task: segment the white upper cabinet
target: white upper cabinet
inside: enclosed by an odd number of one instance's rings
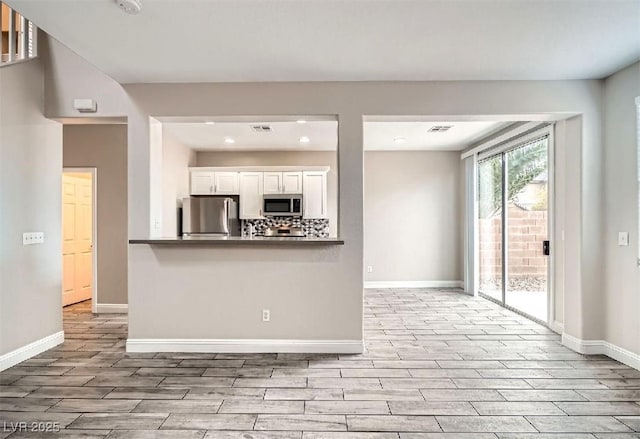
[[[264,194],[302,194],[302,171],[287,171],[285,172],[264,172]]]
[[[270,170],[266,167],[263,171],[260,167],[218,168],[212,168],[200,170],[196,168],[190,168],[190,195],[239,195],[240,219],[258,219],[263,218],[263,194],[303,194],[303,218],[312,219],[328,219],[327,178],[327,167],[308,167],[300,166],[299,171],[292,167],[283,167]]]
[[[264,194],[277,194],[282,193],[282,180],[283,172],[263,172],[264,186]]]
[[[214,194],[225,195],[239,195],[239,172],[215,172],[214,185]]]
[[[202,171],[191,171],[191,182],[190,191],[191,195],[238,195],[239,191],[238,172],[224,172]]]
[[[258,219],[263,218],[262,214],[263,204],[263,172],[241,172],[239,178],[240,210],[240,219]]]
[[[327,205],[327,173],[318,171],[305,171],[303,175],[303,218],[310,219],[324,219],[328,218]]]
[[[209,195],[214,193],[214,172],[204,171],[192,171],[191,173],[190,190],[191,195]]]
[[[301,194],[303,191],[303,172],[282,172],[282,192],[286,194]]]

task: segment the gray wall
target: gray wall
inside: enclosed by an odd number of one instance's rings
[[[638,216],[638,139],[640,132],[636,119],[635,97],[640,96],[640,63],[636,63],[606,79],[605,84],[604,116],[605,124],[605,198],[604,211],[606,215],[605,237],[602,257],[606,265],[606,340],[616,345],[636,353],[640,353],[640,270],[637,264],[640,220]],[[618,233],[627,231],[630,235],[630,247],[619,247],[617,243]]]
[[[337,236],[338,212],[338,194],[337,151],[270,151],[268,152],[197,152],[197,166],[317,166],[329,166],[330,170],[327,176],[328,206],[328,211],[330,226],[330,236]]]
[[[293,273],[291,288],[298,288],[301,300],[316,303],[316,311],[341,310],[330,324],[318,316],[322,314],[300,306],[292,306],[287,309],[285,327],[289,328],[288,337],[298,337],[301,332],[295,322],[299,316],[315,328],[317,338],[334,337],[337,329],[345,340],[361,336],[362,294],[364,258],[363,235],[363,182],[362,119],[363,115],[416,114],[431,116],[477,114],[486,116],[512,114],[512,118],[562,119],[576,113],[579,131],[567,130],[567,138],[560,142],[574,160],[563,169],[571,183],[562,197],[574,203],[561,227],[568,232],[566,243],[577,257],[565,259],[566,272],[575,276],[564,280],[575,293],[564,297],[571,300],[565,308],[565,331],[580,338],[601,337],[603,327],[602,266],[600,262],[600,240],[603,214],[601,207],[602,162],[600,118],[602,88],[600,81],[521,81],[515,82],[486,81],[482,82],[376,83],[180,84],[131,84],[124,88],[135,105],[129,120],[137,127],[130,131],[130,145],[148,145],[148,116],[207,116],[255,114],[339,114],[340,227],[347,245],[336,249],[327,261],[333,276],[327,276],[326,266],[314,263],[313,255],[295,251],[279,266],[282,273]],[[168,278],[180,276],[179,249],[137,247],[130,252],[130,291],[140,292],[131,296],[130,309],[140,310],[131,314],[131,338],[153,333],[153,325],[159,312],[168,315],[174,304],[154,310],[145,305],[160,295],[168,297],[172,294]],[[274,338],[275,326],[265,329],[258,320],[258,302],[262,297],[286,295],[281,288],[269,288],[265,294],[263,279],[268,278],[267,267],[258,261],[248,263],[239,258],[237,262],[255,276],[242,278],[236,289],[258,291],[249,309],[224,298],[230,295],[225,291],[200,297],[202,305],[219,306],[224,303],[230,316],[252,316],[252,327],[237,327],[238,317],[210,324],[208,331],[201,330],[200,334],[228,333],[226,327],[236,328],[235,332],[263,338]],[[134,179],[138,182],[136,196],[147,201],[152,193],[148,178],[151,157],[141,149],[129,156],[137,161]],[[150,212],[142,201],[130,207],[136,209],[129,233],[145,235],[152,220]],[[206,276],[194,276],[189,289],[200,291],[208,285]],[[151,294],[146,281],[149,277],[165,279]],[[188,321],[175,330],[176,335],[193,334]],[[208,273],[212,277],[229,276],[232,270],[219,268]],[[260,261],[277,258],[275,252],[263,250]],[[206,256],[213,261],[224,256],[212,250]]]
[[[288,307],[288,336],[296,337],[300,320],[314,327],[319,337],[339,330],[344,338],[360,337],[362,328],[363,232],[363,181],[362,118],[366,115],[418,115],[454,119],[467,116],[502,117],[511,120],[553,120],[568,119],[563,137],[555,142],[570,158],[558,172],[565,173],[565,193],[557,194],[559,202],[566,203],[566,215],[559,227],[565,231],[565,332],[578,338],[598,339],[603,337],[604,302],[603,291],[604,270],[601,261],[603,223],[602,126],[602,81],[457,81],[423,82],[182,84],[131,84],[122,89],[60,44],[50,41],[44,56],[50,60],[46,83],[54,92],[48,93],[47,114],[52,117],[79,116],[71,107],[73,97],[94,97],[98,102],[98,116],[127,116],[129,123],[129,236],[138,238],[149,236],[152,222],[151,153],[149,146],[149,116],[192,116],[211,117],[229,115],[337,114],[339,119],[340,231],[346,242],[344,247],[331,249],[332,257],[328,265],[316,264],[314,255],[294,250],[289,255],[293,261],[303,262],[297,274],[300,283],[290,286],[310,285],[300,291],[314,303],[321,301],[321,310],[340,310],[340,315],[330,321],[309,309]],[[145,281],[157,275],[181,274],[183,249],[161,249],[157,247],[129,246],[130,297],[137,297],[139,314],[130,314],[132,333],[151,333],[158,311],[148,306],[159,294],[163,297],[175,297],[175,290],[169,283],[152,292]],[[236,306],[223,294],[203,304],[227,308],[230,320],[238,315],[255,314],[258,307]],[[255,281],[244,278],[242,288],[255,288],[267,274],[257,260],[244,265],[248,273],[258,273]],[[250,328],[257,337],[272,337],[257,321]],[[262,261],[276,256],[275,251],[261,249],[259,255]],[[188,329],[188,314],[177,321]],[[217,250],[209,249],[206,257],[219,257]],[[264,288],[256,288],[255,298],[264,293]],[[248,251],[242,254],[250,260],[254,252]],[[277,288],[268,288],[269,294],[277,294]]]
[[[97,167],[97,173],[97,300],[98,304],[127,304],[127,254],[128,250],[127,225],[127,125],[108,125],[65,125],[63,131],[63,163],[65,167]]]
[[[462,281],[462,178],[460,152],[399,151],[381,152],[367,151],[365,155],[365,220],[364,224],[365,240],[365,266],[373,266],[373,273],[365,273],[365,281]]]
[[[4,354],[62,330],[61,178],[62,158],[62,126],[46,119],[42,115],[44,102],[43,71],[40,59],[23,63],[0,68],[0,296],[0,355]],[[45,240],[43,244],[23,246],[22,237],[23,232],[44,232]]]

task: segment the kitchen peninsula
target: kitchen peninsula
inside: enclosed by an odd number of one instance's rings
[[[270,121],[263,123],[217,120],[212,125],[201,119],[198,123],[165,123],[155,138],[162,142],[159,178],[154,186],[157,204],[152,203],[149,236],[130,236],[129,257],[136,269],[129,272],[129,334],[126,347],[128,352],[291,352],[362,353],[362,297],[354,292],[362,290],[361,270],[356,266],[359,236],[342,237],[339,228],[338,197],[337,125],[335,121],[309,121],[302,125],[292,116],[287,122]]]

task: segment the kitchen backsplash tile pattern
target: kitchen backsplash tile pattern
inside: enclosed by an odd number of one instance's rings
[[[287,225],[285,226],[301,227],[306,237],[321,238],[329,237],[329,219],[308,219],[285,217],[270,217],[264,219],[242,220],[242,234],[243,236],[247,234],[249,229],[249,224],[253,225],[254,236],[264,236],[265,229],[269,227]]]

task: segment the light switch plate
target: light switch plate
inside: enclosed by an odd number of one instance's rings
[[[23,245],[29,245],[40,244],[44,243],[44,233],[42,232],[30,232],[26,233],[23,233]]]
[[[621,246],[629,246],[629,233],[627,232],[619,232],[618,237],[618,245]]]

